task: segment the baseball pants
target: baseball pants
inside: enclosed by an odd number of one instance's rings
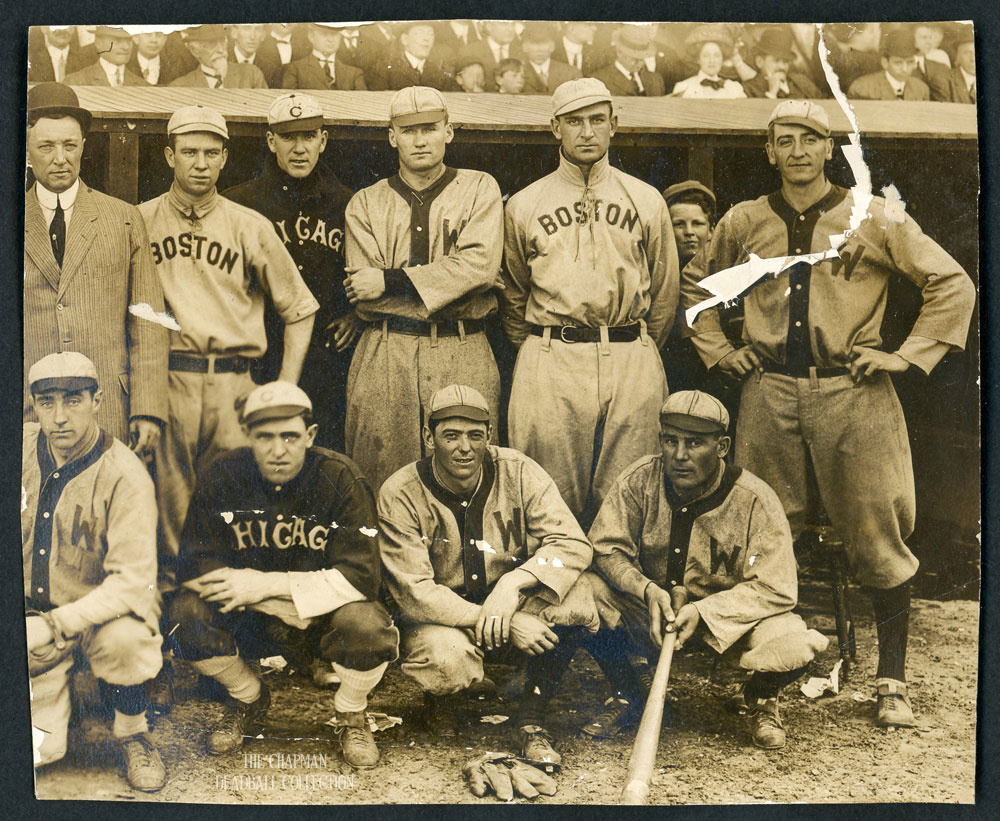
[[[234,404],[235,400],[247,393],[255,386],[249,373],[193,373],[170,370],[168,374],[168,423],[162,433],[155,454],[157,500],[159,517],[159,586],[161,593],[175,589],[175,565],[181,533],[198,475],[223,453],[247,444]]]
[[[809,628],[801,617],[789,611],[762,619],[722,654],[724,658],[744,670],[763,673],[775,673],[799,671],[828,646],[829,640],[818,632]],[[602,621],[602,631],[609,628],[623,627],[634,652],[652,660],[658,658],[659,652],[649,636],[650,625],[648,607],[641,599],[614,589],[599,574],[588,572]],[[708,629],[701,622],[695,633]]]
[[[258,658],[280,654],[292,663],[305,667],[313,658],[323,658],[350,670],[366,671],[395,660],[398,654],[399,633],[385,609],[377,602],[354,602],[346,604],[329,614],[318,618],[304,630],[288,625],[279,618],[249,609],[224,613],[214,604],[203,600],[193,591],[182,589],[174,596],[170,606],[170,623],[178,625],[175,634],[181,658],[191,661],[240,655],[246,658]]]
[[[67,733],[71,710],[70,695],[70,677],[74,662],[75,651],[79,650],[87,660],[95,677],[112,685],[130,686],[141,684],[155,677],[162,666],[161,636],[156,628],[132,616],[124,616],[91,629],[68,641],[64,650],[56,650],[53,644],[50,653],[28,653],[32,732],[35,764],[39,766],[57,761],[64,757],[67,747]]]
[[[624,469],[643,456],[658,452],[659,412],[669,391],[656,343],[645,335],[631,342],[569,343],[550,337],[548,328],[543,336],[528,336],[519,349],[514,372],[508,416],[510,445],[534,459],[551,475],[565,502],[577,518],[589,525],[611,485]]]
[[[848,375],[820,378],[795,378],[766,372],[748,377],[743,387],[735,441],[735,461],[768,483],[781,500],[794,537],[798,537],[817,503],[822,504],[834,528],[845,541],[849,562],[860,584],[880,589],[895,588],[913,577],[919,563],[903,541],[913,532],[915,512],[915,495],[910,448],[902,410],[888,374],[882,373],[855,385]]]
[[[479,391],[490,406],[491,419],[497,420],[500,391],[498,368],[484,332],[456,336],[419,336],[387,331],[384,324],[376,323],[367,327],[360,338],[350,367],[347,386],[346,451],[368,479],[376,493],[384,481],[397,470],[423,456],[422,430],[427,407],[434,392],[450,384],[465,384]],[[495,429],[491,441],[495,445],[497,434]]]

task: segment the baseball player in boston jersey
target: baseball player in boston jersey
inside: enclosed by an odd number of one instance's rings
[[[320,304],[299,383],[314,402],[314,417],[318,425],[318,443],[341,451],[344,447],[343,431],[346,408],[346,380],[355,341],[363,326],[344,294],[344,211],[352,193],[322,159],[328,137],[322,108],[316,99],[299,91],[275,98],[268,112],[267,146],[271,149],[263,172],[256,178],[223,192],[224,197],[268,216],[297,266],[306,284]],[[286,324],[270,304],[264,309],[268,348],[263,359],[263,383],[277,379],[283,358],[282,336]]]
[[[811,266],[803,262],[754,286],[745,297],[744,346],[736,349],[721,330],[716,309],[703,310],[693,324],[693,341],[707,366],[744,380],[735,446],[736,462],[768,482],[782,501],[794,537],[800,533],[814,505],[820,503],[845,541],[853,571],[872,598],[878,635],[877,724],[911,726],[914,722],[904,675],[910,600],[909,583],[919,564],[904,542],[913,530],[915,502],[912,466],[905,421],[889,375],[915,366],[928,373],[948,351],[964,348],[975,299],[974,285],[957,263],[908,216],[890,214],[883,199],[874,197],[865,220],[835,257]],[[750,252],[766,259],[828,251],[831,236],[847,231],[855,196],[826,179],[824,166],[834,150],[827,113],[815,103],[790,99],[775,107],[768,124],[767,155],[782,177],[780,191],[734,206],[717,225],[707,253],[696,256],[684,269],[684,305],[690,307],[710,295],[697,284],[706,275],[747,261]],[[890,277],[902,276],[919,287],[924,302],[909,336],[895,353],[878,349]]]
[[[627,658],[626,647],[652,659],[658,655],[665,629],[676,628],[678,648],[693,637],[752,673],[743,687],[743,700],[750,718],[752,742],[770,750],[785,745],[785,732],[778,713],[778,691],[799,677],[816,654],[826,649],[829,641],[792,612],[797,600],[796,564],[787,520],[776,494],[756,476],[724,461],[730,446],[728,411],[716,397],[698,391],[673,392],[660,411],[660,453],[645,457],[625,470],[607,495],[590,531],[599,578],[590,578],[605,628],[624,627],[624,641],[603,629],[592,652],[611,681],[618,697],[607,700],[606,710],[583,730],[593,737],[609,737],[638,719],[642,711],[641,685]],[[679,588],[686,592],[687,604],[675,596]]]
[[[517,451],[488,445],[493,411],[485,398],[470,386],[450,385],[433,394],[422,431],[430,455],[399,470],[384,483],[379,493],[380,549],[386,585],[400,611],[402,670],[424,690],[428,727],[438,735],[453,735],[467,687],[483,680],[484,653],[495,659],[516,649],[529,655],[525,686],[515,725],[523,757],[532,762],[557,765],[560,760],[545,729],[547,705],[586,625],[596,631],[598,621],[589,584],[576,582],[593,557],[591,547],[553,482],[537,463]]]
[[[76,655],[85,657],[114,711],[113,732],[121,749],[129,784],[137,790],[156,791],[167,781],[163,763],[149,736],[146,715],[146,688],[161,666],[159,614],[154,585],[156,577],[156,507],[153,484],[142,462],[126,445],[98,427],[97,412],[103,397],[94,363],[79,352],[50,354],[29,367],[28,380],[37,422],[23,425],[21,525],[32,729],[36,767],[56,761],[65,756],[71,708],[70,681]]]
[[[204,106],[186,106],[175,111],[168,122],[165,157],[175,176],[168,193],[138,205],[148,230],[152,253],[168,307],[181,327],[171,332],[169,366],[169,420],[156,451],[157,486],[161,540],[161,583],[167,586],[190,496],[198,474],[220,454],[245,443],[233,402],[254,387],[249,373],[250,361],[265,354],[264,303],[268,296],[285,324],[281,379],[295,383],[299,377],[318,305],[270,220],[255,211],[218,196],[215,184],[227,158],[228,129],[222,115]]]
[[[380,756],[364,717],[368,694],[397,655],[398,633],[384,608],[376,601],[379,573],[374,497],[367,481],[347,457],[312,445],[318,430],[311,418],[312,402],[302,390],[287,382],[272,382],[252,390],[241,409],[241,421],[250,444],[221,456],[199,479],[182,535],[177,578],[184,588],[174,596],[169,612],[182,656],[226,687],[231,698],[223,721],[207,738],[208,751],[218,756],[240,748],[244,735],[256,735],[271,703],[268,689],[243,660],[278,653],[300,665],[321,654],[340,676],[331,723],[339,736],[345,760],[354,767],[372,767]]]
[[[668,208],[657,190],[610,165],[606,151],[617,126],[610,93],[601,81],[586,77],[561,84],[553,95],[552,131],[561,142],[559,169],[512,196],[506,206],[504,288],[500,293],[503,328],[513,344],[520,347],[514,373],[509,410],[509,443],[538,461],[553,478],[572,512],[588,524],[608,487],[628,464],[656,448],[657,415],[668,390],[658,350],[673,323],[678,297],[677,255]]]
[[[401,90],[391,100],[389,141],[399,154],[399,174],[356,193],[346,210],[347,296],[368,324],[358,343],[348,376],[346,436],[347,451],[377,489],[391,473],[422,455],[422,411],[435,390],[457,380],[475,387],[487,398],[495,415],[499,400],[499,373],[484,331],[484,318],[496,310],[495,286],[502,252],[502,203],[498,185],[490,175],[478,171],[449,168],[444,163],[445,150],[454,135],[443,96],[434,89],[416,86]]]

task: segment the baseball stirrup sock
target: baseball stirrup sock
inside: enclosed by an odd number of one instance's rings
[[[747,705],[751,705],[759,699],[765,699],[777,697],[781,689],[798,679],[806,671],[807,665],[791,671],[755,671],[746,682],[744,690],[744,700]]]
[[[643,703],[642,688],[637,673],[629,660],[626,648],[627,638],[623,631],[600,630],[597,634],[585,637],[581,645],[589,652],[604,674],[614,691],[615,697],[627,700],[631,703]]]
[[[388,662],[384,662],[371,670],[365,671],[352,670],[333,662],[332,667],[340,678],[341,682],[334,698],[334,706],[337,711],[347,713],[364,711],[367,707],[369,692],[378,684],[388,666]]]
[[[119,738],[125,738],[140,733],[148,732],[148,726],[146,712],[141,712],[135,715],[127,715],[116,709],[114,712],[113,733],[114,737]]]
[[[893,588],[884,590],[868,589],[873,605],[879,648],[879,661],[876,677],[894,679],[905,683],[905,664],[910,604],[910,590],[908,582]]]
[[[554,648],[538,656],[529,657],[527,664],[524,690],[518,710],[518,717],[522,724],[526,722],[544,724],[546,707],[555,693],[564,674],[568,668],[586,630],[578,627],[557,626],[552,628],[559,638],[559,642]]]
[[[259,697],[261,684],[259,680],[245,663],[242,658],[238,656],[219,656],[192,662],[194,667],[202,674],[214,678],[225,687],[230,696],[245,703],[252,703]]]

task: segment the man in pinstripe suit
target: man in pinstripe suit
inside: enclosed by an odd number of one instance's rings
[[[132,313],[129,307],[144,304],[154,312],[164,312],[164,302],[143,221],[135,207],[92,189],[79,179],[80,159],[92,115],[80,107],[74,90],[62,83],[41,83],[29,90],[27,102],[27,150],[36,182],[25,194],[24,313],[24,368],[51,353],[80,351],[94,362],[105,395],[97,416],[99,426],[130,445],[141,456],[152,454],[166,415],[168,332],[162,325]],[[33,418],[25,382],[25,419]]]

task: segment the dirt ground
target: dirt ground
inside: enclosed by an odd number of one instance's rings
[[[838,695],[809,700],[793,685],[783,692],[782,713],[789,739],[785,748],[767,753],[751,745],[745,718],[723,710],[724,699],[735,691],[741,673],[713,666],[710,652],[678,653],[671,674],[670,715],[663,728],[648,802],[652,804],[903,802],[969,803],[974,801],[976,708],[979,602],[914,599],[908,661],[910,692],[919,727],[907,730],[883,730],[872,726],[876,639],[868,602],[854,587],[849,598],[857,623],[857,664]],[[332,693],[316,690],[304,676],[273,672],[266,676],[273,689],[272,706],[262,738],[247,741],[242,752],[216,760],[204,752],[204,735],[221,713],[221,705],[200,695],[195,673],[178,664],[178,705],[154,724],[153,733],[170,775],[167,787],[153,796],[131,790],[124,780],[107,719],[88,713],[71,731],[68,758],[37,773],[36,794],[41,799],[83,799],[246,804],[437,803],[496,802],[496,798],[476,799],[468,790],[459,771],[463,762],[488,750],[513,750],[509,723],[491,724],[474,718],[451,743],[436,739],[420,722],[421,694],[393,666],[374,694],[370,709],[402,718],[401,725],[376,734],[383,758],[377,769],[355,772],[341,760],[337,743],[316,737],[320,726],[332,713]],[[564,760],[557,794],[534,803],[615,804],[623,785],[634,731],[614,740],[594,741],[578,732],[599,710],[609,691],[591,657],[580,650],[552,708],[551,729]],[[803,578],[800,611],[811,626],[834,636],[828,586]],[[498,694],[474,703],[481,716],[513,716],[514,708],[498,667],[487,670],[498,679]],[[828,650],[814,663],[807,676],[828,674],[838,656],[835,636]],[[260,754],[263,767],[251,767],[250,754]]]

